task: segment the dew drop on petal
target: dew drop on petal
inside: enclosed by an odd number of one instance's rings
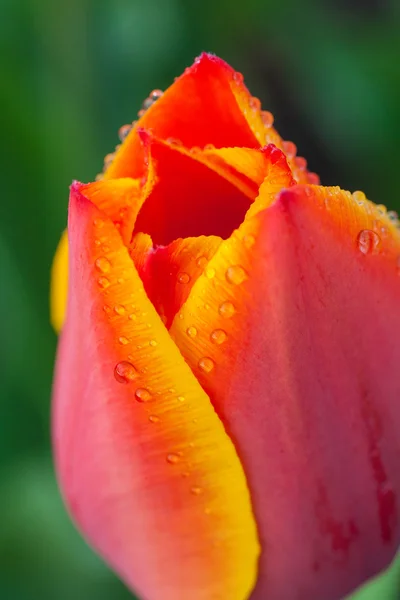
[[[261,111],[261,115],[262,121],[265,127],[272,127],[272,126],[274,122],[274,117],[272,113],[268,111]]]
[[[118,342],[122,345],[127,345],[129,343],[129,339],[128,338],[124,336],[121,336],[118,338]]]
[[[149,417],[149,421],[152,423],[156,423],[160,422],[160,418],[156,415],[150,415]]]
[[[98,257],[95,262],[95,266],[97,270],[103,273],[107,273],[110,272],[111,268],[111,264],[109,260],[107,258],[103,257]]]
[[[360,205],[363,205],[366,201],[366,197],[363,191],[355,191],[352,195],[353,199]]]
[[[191,326],[187,328],[186,332],[188,336],[192,338],[196,337],[197,333],[197,331],[196,327],[192,326]]]
[[[203,492],[203,488],[202,488],[198,486],[193,486],[192,488],[191,486],[190,492],[194,495],[199,495]]]
[[[233,76],[234,81],[238,84],[242,84],[244,79],[243,74],[239,72],[235,72]]]
[[[211,267],[207,267],[205,270],[205,274],[208,279],[213,279],[216,273],[215,269]]]
[[[123,142],[126,138],[130,132],[132,128],[132,125],[130,124],[125,124],[127,125],[122,125],[118,131],[118,136],[121,142]]]
[[[157,341],[153,339],[151,341],[150,339],[149,345],[153,347],[157,346]]]
[[[221,304],[218,311],[221,316],[225,318],[229,318],[233,316],[235,312],[235,308],[232,302],[226,301]]]
[[[145,388],[138,388],[135,392],[135,397],[138,402],[142,402],[143,403],[148,402],[152,400],[152,397],[149,391]]]
[[[115,379],[120,383],[129,383],[133,381],[137,376],[137,371],[133,365],[133,364],[127,361],[121,361],[115,366],[114,373]]]
[[[227,336],[226,332],[222,329],[216,329],[211,333],[210,338],[211,340],[214,344],[219,345],[223,344],[226,340]]]
[[[185,284],[189,283],[190,279],[190,276],[186,273],[182,272],[177,275],[177,279],[180,284]]]
[[[307,161],[304,157],[300,156],[299,156],[295,158],[295,163],[297,167],[301,170],[305,170],[307,167]]]
[[[237,285],[241,284],[247,277],[246,270],[245,272],[244,268],[239,265],[232,265],[227,269],[226,274],[226,278],[228,282],[232,284]]]
[[[124,306],[122,305],[115,305],[114,308],[114,312],[118,315],[120,316],[124,315],[126,311]]]
[[[257,111],[261,109],[261,104],[260,100],[256,97],[251,97],[249,103],[250,108],[255,111]]]
[[[206,257],[205,256],[201,256],[197,259],[196,263],[199,268],[204,268],[208,262]]]
[[[175,464],[179,462],[180,458],[178,454],[174,453],[168,453],[166,457],[167,462],[171,464]]]
[[[282,145],[284,153],[286,154],[288,158],[292,158],[296,156],[297,150],[297,148],[295,144],[291,141],[287,140],[288,141],[283,141]]]
[[[374,252],[377,250],[380,243],[380,239],[379,235],[375,232],[369,229],[365,229],[360,231],[357,237],[357,245],[359,250],[364,254],[369,254]]]
[[[183,396],[178,396],[177,399],[179,402],[183,402],[185,401],[185,397]]]
[[[208,373],[212,371],[214,367],[214,362],[211,358],[207,357],[203,357],[199,360],[198,365],[199,367],[203,372]]]
[[[102,288],[105,289],[110,285],[110,281],[105,277],[101,276],[103,277],[99,277],[97,281],[98,281],[98,285]]]

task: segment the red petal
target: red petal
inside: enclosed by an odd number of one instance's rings
[[[358,204],[350,195],[335,188],[295,186],[281,194],[279,200],[243,223],[239,231],[221,244],[208,266],[216,270],[212,281],[200,275],[171,330],[180,350],[208,394],[236,444],[248,477],[263,548],[259,581],[252,600],[338,600],[388,564],[399,545],[398,499],[400,492],[400,378],[398,373],[400,361],[400,234],[393,225],[371,203]],[[198,333],[194,341],[187,334],[188,327],[195,327]]]
[[[148,600],[187,598],[198,600],[227,597],[240,600],[248,596],[256,577],[258,544],[245,477],[235,450],[207,397],[183,359],[149,300],[120,235],[110,219],[81,194],[82,187],[74,185],[71,192],[69,227],[69,291],[67,315],[60,343],[54,394],[53,432],[58,476],[69,507],[85,536],[131,587]]]

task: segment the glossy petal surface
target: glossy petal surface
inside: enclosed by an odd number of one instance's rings
[[[294,186],[254,216],[247,219],[231,239],[224,241],[208,265],[216,271],[213,280],[200,275],[170,332],[209,396],[237,447],[248,478],[263,549],[258,584],[252,600],[338,600],[389,563],[399,544],[398,499],[400,492],[399,452],[400,405],[399,346],[400,317],[399,232],[370,202],[357,203],[351,195],[336,188]],[[186,335],[187,327],[195,327],[198,334],[195,342]],[[205,356],[213,368],[203,369]]]
[[[53,428],[58,476],[71,512],[89,540],[131,587],[148,600],[163,598],[167,600],[245,598],[255,583],[258,544],[246,481],[236,452],[209,400],[180,354],[147,296],[119,233],[110,219],[81,194],[88,191],[76,184],[71,193],[69,226],[70,256],[68,312],[60,343],[56,377]]]

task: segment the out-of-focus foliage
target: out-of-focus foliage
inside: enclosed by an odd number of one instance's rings
[[[264,0],[112,0],[0,0],[0,41],[1,71],[0,118],[2,130],[1,160],[0,257],[1,287],[0,301],[1,327],[0,361],[1,377],[0,427],[0,598],[6,600],[122,600],[132,597],[87,546],[73,528],[62,505],[52,469],[49,440],[49,399],[56,338],[48,321],[49,270],[55,246],[66,221],[68,187],[72,179],[91,181],[102,166],[102,157],[114,148],[119,126],[134,119],[142,101],[151,89],[165,87],[203,50],[214,51],[244,73],[250,88],[275,115],[279,131],[298,145],[300,154],[308,157],[310,168],[320,173],[323,182],[351,189],[363,189],[372,200],[400,209],[397,167],[400,157],[400,80],[398,42],[400,7],[398,0],[287,0],[283,3]],[[400,572],[396,568],[360,593],[358,600],[393,599],[400,597]]]

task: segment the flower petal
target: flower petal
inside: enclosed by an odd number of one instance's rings
[[[183,359],[146,295],[141,281],[117,230],[108,218],[83,196],[84,189],[75,183],[71,192],[69,226],[70,256],[68,314],[61,338],[57,363],[53,430],[58,476],[68,504],[78,524],[89,540],[129,585],[147,599],[176,599],[246,598],[254,584],[257,569],[258,541],[245,477],[234,447],[204,392]]]
[[[211,54],[203,53],[165,92],[145,113],[137,122],[116,153],[105,174],[105,178],[132,177],[141,177],[144,173],[143,152],[138,131],[142,128],[151,130],[154,136],[163,140],[174,140],[187,148],[235,147],[258,148],[272,143],[286,153],[296,181],[300,183],[317,183],[319,178],[314,174],[307,171],[305,159],[295,157],[296,149],[293,143],[285,142],[271,124],[273,119],[269,112],[261,111],[259,100],[251,96],[243,81],[243,76],[221,59]]]
[[[248,479],[263,548],[259,581],[251,599],[338,600],[388,564],[399,545],[398,498],[400,491],[400,407],[399,346],[400,326],[400,234],[378,208],[334,187],[296,186],[281,193],[277,201],[247,220],[231,238],[223,242],[208,265],[216,271],[213,280],[200,276],[170,330],[184,357],[203,386],[235,442]],[[185,331],[194,326],[198,332],[195,341]]]
[[[59,242],[53,261],[51,272],[50,301],[50,317],[52,326],[56,332],[60,331],[64,321],[66,310],[68,287],[68,242],[67,231],[64,231]]]

